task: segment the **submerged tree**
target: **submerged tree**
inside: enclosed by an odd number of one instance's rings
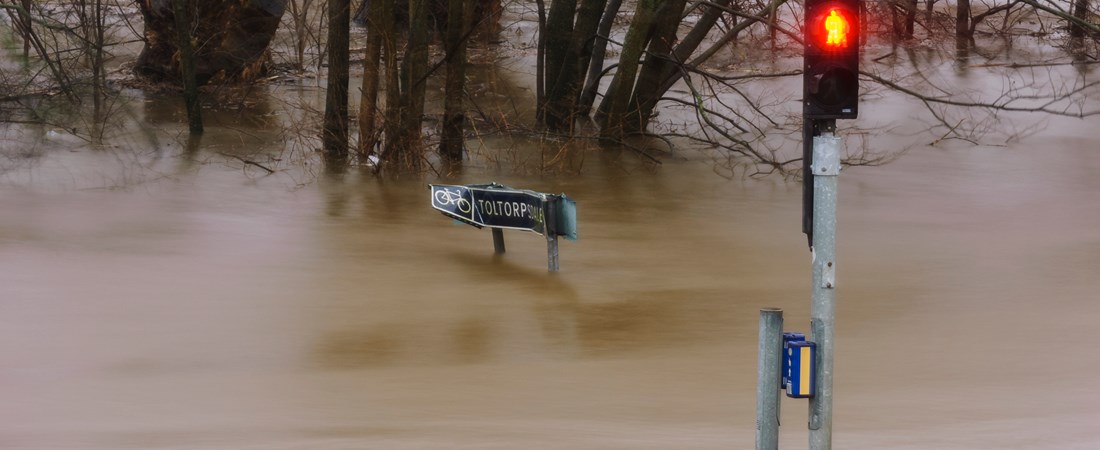
[[[473,2],[469,0],[449,0],[448,21],[444,43],[446,54],[446,73],[443,126],[439,151],[442,157],[450,161],[462,161],[465,145],[464,123],[465,117],[463,101],[464,97],[467,57],[467,38],[469,27],[469,14],[472,10]]]
[[[350,26],[350,0],[328,0],[328,16],[329,20],[328,45],[329,64],[327,80],[325,109],[322,130],[322,140],[326,161],[331,165],[345,163],[348,156],[348,109]]]
[[[287,0],[186,0],[186,5],[193,10],[193,29],[190,34],[195,45],[195,76],[199,85],[219,80],[251,79],[263,74],[267,60],[267,50],[287,5]],[[145,45],[138,58],[134,68],[137,74],[156,81],[180,82],[177,38],[177,25],[173,11],[173,0],[140,0],[138,4],[144,20]]]

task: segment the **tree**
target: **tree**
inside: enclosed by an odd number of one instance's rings
[[[179,53],[180,76],[182,80],[190,133],[194,135],[203,134],[203,126],[201,114],[201,108],[195,69],[194,55],[191,32],[193,25],[192,17],[193,5],[185,0],[173,0],[173,12],[177,37],[177,46]]]
[[[464,125],[465,119],[463,103],[465,84],[467,58],[466,51],[469,28],[468,11],[472,10],[473,2],[468,0],[449,0],[447,32],[444,43],[446,51],[446,72],[443,127],[440,145],[440,154],[448,161],[462,161],[465,143]]]
[[[617,69],[598,112],[597,118],[601,123],[601,137],[617,140],[624,136],[630,100],[633,90],[640,59],[649,40],[658,13],[661,7],[671,0],[640,0],[633,20],[625,38]],[[679,11],[666,11],[666,13],[679,15]]]
[[[578,8],[576,2],[571,0],[560,0],[552,3],[544,32],[548,35],[545,41],[545,64],[550,70],[545,76],[545,85],[543,89],[547,96],[543,109],[543,120],[548,129],[556,131],[571,131],[573,123],[580,112],[579,102],[582,85],[590,63],[597,32],[607,0],[581,0]]]
[[[361,11],[359,15],[366,14],[367,30],[366,44],[364,50],[364,72],[362,82],[359,115],[359,147],[358,152],[361,159],[366,160],[373,155],[375,147],[379,140],[379,131],[378,127],[379,117],[378,96],[381,86],[382,66],[392,63],[381,61],[383,47],[392,47],[392,35],[388,41],[385,32],[385,24],[390,21],[385,17],[384,3],[390,3],[382,0],[368,3],[369,11],[365,12]]]
[[[328,0],[328,13],[329,23],[327,45],[329,67],[328,68],[324,119],[322,127],[322,140],[326,163],[340,165],[346,163],[348,155],[348,107],[350,28],[350,0]]]
[[[429,74],[428,65],[428,0],[411,0],[408,6],[409,28],[404,54],[399,69],[395,63],[389,70],[396,70],[396,79],[387,84],[387,119],[385,127],[386,141],[380,160],[392,166],[414,171],[420,169],[422,162],[421,124],[423,117],[427,78]]]
[[[218,80],[252,79],[262,74],[267,61],[266,52],[285,10],[287,0],[187,0],[194,7],[192,40],[201,44],[195,48],[195,76],[198,84],[202,85]],[[144,22],[144,45],[133,70],[139,75],[155,81],[179,83],[180,79],[176,24],[172,0],[143,0],[138,3]]]

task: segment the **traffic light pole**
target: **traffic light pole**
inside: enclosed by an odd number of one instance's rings
[[[840,170],[840,138],[834,135],[835,120],[813,120],[814,131],[812,141],[812,163],[809,167],[812,173],[812,267],[811,332],[810,340],[817,344],[817,368],[815,375],[816,392],[809,400],[809,449],[814,450],[830,450],[832,438],[832,415],[836,264],[836,218],[838,177]]]
[[[836,223],[837,189],[840,166],[840,140],[835,134],[837,119],[857,119],[859,106],[859,72],[861,31],[860,27],[864,0],[804,0],[805,19],[803,87],[804,149],[804,177],[803,230],[807,233],[812,256],[812,285],[810,341],[816,344],[817,367],[813,375],[816,388],[809,401],[809,449],[814,450],[831,450],[833,409],[832,405],[836,267]]]

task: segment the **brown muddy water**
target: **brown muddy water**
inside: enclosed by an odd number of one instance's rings
[[[159,140],[136,133],[122,142],[141,143],[141,149],[90,148],[47,127],[5,137],[33,144],[8,155],[0,186],[0,449],[326,449],[749,448],[753,447],[758,309],[783,307],[788,330],[807,331],[811,258],[800,230],[800,185],[794,181],[719,177],[710,158],[667,158],[659,169],[610,151],[591,153],[580,175],[523,175],[484,164],[443,180],[416,177],[384,181],[354,173],[329,178],[314,166],[278,165],[276,158],[293,159],[285,134],[262,124],[211,127],[200,149],[180,150],[178,105],[150,100],[135,115]],[[1048,119],[1043,132],[1005,146],[917,146],[886,167],[846,169],[840,179],[834,444],[845,449],[1100,449],[1100,396],[1095,388],[1100,362],[1091,334],[1100,322],[1100,155],[1095,120]],[[457,225],[430,209],[426,183],[493,181],[546,192],[565,192],[579,201],[580,241],[561,243],[561,273],[545,272],[545,240],[534,234],[506,231],[508,254],[493,256],[490,232]],[[805,448],[807,439],[805,400],[782,400],[781,448]],[[914,105],[885,96],[864,107],[865,127],[905,117]],[[254,155],[257,149],[280,170],[272,176],[226,155]],[[907,147],[895,134],[871,142],[886,149]]]
[[[775,181],[729,181],[714,175],[708,162],[683,162],[631,173],[596,165],[583,177],[527,180],[497,177],[497,181],[549,192],[565,191],[580,201],[581,241],[561,244],[562,272],[546,274],[544,240],[534,234],[507,232],[508,254],[494,257],[489,232],[455,224],[429,209],[425,181],[320,180],[299,189],[284,177],[250,178],[232,167],[214,166],[130,189],[53,192],[30,186],[0,190],[0,356],[0,448],[751,448],[753,436],[757,309],[783,307],[789,329],[806,330],[810,257],[799,229],[799,186]],[[835,441],[838,448],[1037,448],[1086,449],[1099,447],[1100,397],[1093,388],[1100,363],[1090,337],[1100,318],[1099,154],[1085,139],[1051,138],[1027,146],[957,150],[920,149],[883,168],[846,170],[841,179]],[[783,400],[782,445],[802,449],[806,438],[804,401]]]

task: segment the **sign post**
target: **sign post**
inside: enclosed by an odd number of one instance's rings
[[[499,254],[504,254],[506,251],[503,235],[503,230],[497,228],[493,228],[492,232],[494,247],[494,253]]]
[[[431,206],[445,215],[463,223],[479,228],[488,227],[492,229],[495,254],[505,254],[505,246],[502,229],[511,229],[528,231],[544,235],[547,240],[548,268],[553,273],[559,269],[557,244],[559,234],[575,241],[576,237],[576,203],[563,194],[556,195],[516,189],[494,183],[478,185],[429,185],[431,190]]]
[[[544,205],[545,210],[546,223],[552,225],[545,234],[547,241],[548,271],[556,273],[559,269],[559,261],[558,242],[556,226],[557,220],[557,198],[549,198]]]

